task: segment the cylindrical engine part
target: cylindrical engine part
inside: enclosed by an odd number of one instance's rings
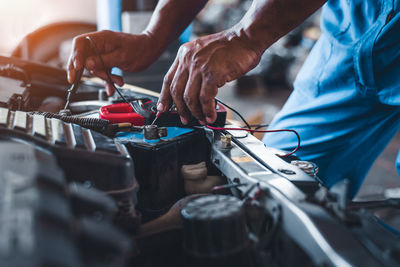
[[[163,137],[167,137],[168,133],[168,132],[166,127],[159,127],[158,130],[158,134],[160,138]]]
[[[206,264],[209,266],[219,266],[224,265],[229,263],[229,266],[251,266],[249,258],[247,253],[249,245],[248,234],[246,230],[246,224],[244,210],[241,201],[235,197],[224,195],[210,195],[193,200],[182,209],[181,213],[184,223],[184,247],[188,255],[187,261],[191,261],[188,266],[199,263]]]
[[[145,139],[152,140],[159,139],[158,126],[156,125],[148,125],[144,126],[144,135]]]

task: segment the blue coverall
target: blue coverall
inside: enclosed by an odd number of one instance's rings
[[[294,84],[294,90],[282,109],[273,120],[270,129],[290,128],[298,131],[302,141],[301,147],[297,154],[301,159],[313,161],[320,167],[320,177],[328,187],[345,178],[350,180],[351,197],[356,194],[372,164],[398,130],[400,125],[400,17],[399,10],[400,0],[329,0],[323,8],[321,19],[322,34],[299,73]],[[287,150],[294,149],[297,141],[295,135],[269,134],[262,139],[266,145]],[[400,152],[396,161],[397,170],[400,171]]]

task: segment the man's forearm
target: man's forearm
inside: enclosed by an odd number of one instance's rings
[[[145,33],[153,36],[157,41],[156,48],[157,49],[163,50],[169,43],[177,38],[191,22],[208,1],[209,0],[160,0],[145,31]]]
[[[237,33],[239,35],[246,35],[251,41],[257,51],[263,53],[267,48],[302,22],[324,4],[326,0],[254,0],[249,10],[239,23],[233,28]]]

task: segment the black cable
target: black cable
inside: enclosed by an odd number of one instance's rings
[[[45,117],[46,118],[54,118],[63,121],[63,122],[76,124],[84,128],[86,128],[100,133],[111,137],[115,135],[116,130],[118,130],[116,126],[109,123],[109,121],[107,120],[95,118],[85,118],[74,116],[70,116],[62,115],[57,113],[43,112],[36,111],[32,112],[29,112],[29,115],[40,115]]]
[[[216,102],[217,102],[234,112],[235,114],[239,116],[242,121],[244,122],[248,129],[251,129],[251,127],[241,114],[237,111],[231,107],[220,100],[216,98],[215,97]]]
[[[108,82],[119,95],[123,100],[125,102],[131,105],[133,109],[133,106],[123,95],[120,91],[115,85],[106,67],[100,52],[97,47],[94,41],[88,36],[86,36],[86,39],[89,40],[89,41],[94,49],[101,63],[108,80]]]

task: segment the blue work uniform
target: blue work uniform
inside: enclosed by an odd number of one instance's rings
[[[299,73],[294,84],[294,90],[284,106],[271,123],[270,129],[288,128],[297,130],[301,137],[301,147],[297,154],[301,159],[313,161],[321,167],[319,176],[328,187],[345,178],[350,180],[352,198],[356,194],[372,164],[398,130],[400,126],[400,16],[399,11],[400,0],[329,0],[323,8],[321,18],[322,35],[317,42]],[[266,134],[263,140],[266,145],[287,150],[293,149],[298,141],[294,135]],[[397,170],[400,171],[400,157],[399,154],[396,163]]]

